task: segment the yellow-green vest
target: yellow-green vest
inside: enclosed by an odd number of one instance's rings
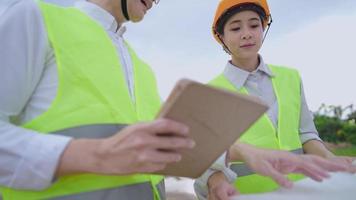
[[[76,131],[70,131],[71,129],[78,130],[82,127],[90,127],[86,130],[92,130],[92,126],[107,127],[121,127],[141,121],[153,120],[160,106],[160,98],[157,90],[155,77],[151,69],[129,48],[134,68],[135,100],[131,99],[116,49],[108,35],[102,27],[80,11],[74,8],[64,8],[45,3],[39,2],[39,6],[42,12],[47,30],[50,43],[54,50],[57,64],[58,78],[59,83],[56,97],[47,111],[22,127],[37,131],[44,134],[67,132],[76,139]],[[38,192],[34,191],[3,189],[3,200],[26,200],[60,198],[71,199],[95,199],[95,192],[111,191],[116,188],[121,189],[127,187],[132,190],[137,184],[138,188],[135,192],[141,195],[140,199],[150,199],[159,200],[162,195],[158,189],[159,184],[164,180],[162,176],[140,174],[127,176],[107,176],[91,174],[82,174],[62,177],[57,180],[47,189]],[[148,184],[151,189],[151,193],[145,193],[141,189]],[[117,199],[134,199],[129,197],[123,197],[118,193]],[[100,131],[95,133],[95,137],[101,137]],[[90,195],[80,196],[87,193]]]
[[[302,153],[302,146],[299,135],[300,111],[301,104],[300,91],[300,76],[296,70],[288,68],[276,66],[269,66],[274,75],[271,79],[278,104],[278,129],[276,130],[266,113],[244,133],[239,140],[240,142],[251,144],[257,147],[280,150],[285,150],[297,153]],[[279,187],[271,178],[258,175],[254,173],[244,164],[240,162],[233,162],[230,168],[238,174],[238,177],[235,183],[236,188],[242,193],[259,193],[273,191]],[[218,87],[245,94],[248,94],[247,90],[243,87],[238,90],[222,73],[208,84]],[[299,180],[303,176],[292,174],[288,176],[293,180]]]

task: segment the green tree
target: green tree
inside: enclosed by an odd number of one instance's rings
[[[351,121],[353,120],[355,123],[356,119],[356,111],[354,111],[350,113],[347,118],[350,122]]]
[[[343,142],[351,143],[356,145],[356,111],[353,110],[353,106],[352,104],[343,108],[342,106],[332,106],[334,105],[329,106],[322,104],[319,109],[315,116],[315,124],[319,132],[321,138],[325,141],[334,143]],[[345,119],[346,111],[349,111],[349,113]]]
[[[345,138],[342,131],[343,126],[342,122],[339,118],[335,117],[332,117],[324,115],[316,115],[314,121],[320,136],[322,140],[329,142],[335,143],[340,142],[345,140]]]

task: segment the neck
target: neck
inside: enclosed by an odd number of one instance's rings
[[[256,57],[250,58],[238,58],[234,56],[232,56],[232,64],[246,71],[251,72],[257,69],[258,66],[260,61],[258,55],[254,56]]]
[[[119,26],[125,22],[127,21],[124,16],[122,12],[121,3],[121,1],[115,0],[117,1],[109,0],[87,0],[87,1],[97,5],[98,6],[110,13],[115,19]]]

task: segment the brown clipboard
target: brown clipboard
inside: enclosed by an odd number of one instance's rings
[[[190,130],[189,136],[196,142],[195,148],[191,150],[182,150],[182,159],[179,163],[170,164],[163,170],[156,172],[158,174],[194,178],[200,177],[212,164],[215,160],[227,150],[241,135],[246,130],[269,108],[263,102],[256,98],[246,95],[235,93],[220,89],[214,88],[210,86],[186,79],[182,79],[176,85],[165,103],[158,114],[157,118],[168,118],[185,124],[189,126]]]

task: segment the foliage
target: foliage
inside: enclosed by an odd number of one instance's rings
[[[356,157],[356,146],[354,146],[352,147],[340,148],[336,149],[333,151],[336,155],[343,156],[352,156]]]
[[[353,111],[353,105],[348,106],[344,108],[340,106],[328,106],[322,105],[322,106],[315,115],[315,124],[317,128],[321,138],[325,141],[335,143],[346,142],[351,144],[356,145],[356,111]],[[345,117],[345,110],[350,110],[349,114]]]

